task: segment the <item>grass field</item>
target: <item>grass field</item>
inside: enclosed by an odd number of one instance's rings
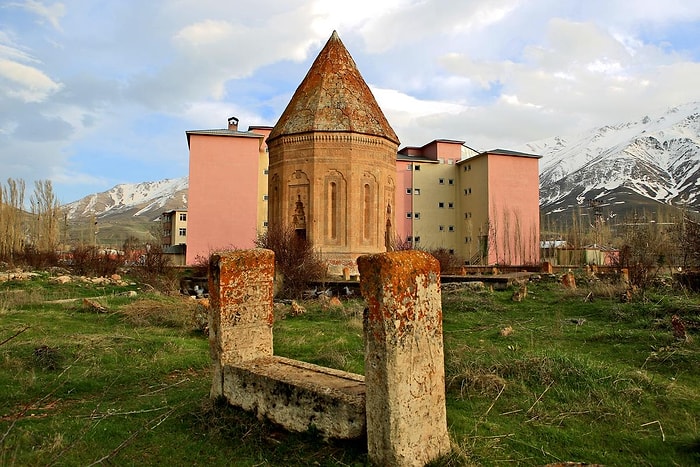
[[[528,285],[528,296],[521,302],[511,301],[512,291],[444,291],[443,299],[448,421],[454,452],[437,465],[539,465],[568,461],[621,465],[700,465],[700,296],[668,288],[655,289],[622,304],[617,287],[580,278],[578,290],[567,290],[552,280]],[[313,433],[292,434],[208,398],[210,382],[208,342],[195,317],[202,312],[192,300],[142,291],[135,285],[118,287],[52,283],[44,276],[29,281],[0,283],[0,465],[365,465],[367,461],[364,444],[323,442]],[[342,309],[325,310],[316,302],[305,302],[308,312],[297,317],[276,310],[275,347],[276,354],[363,374],[362,301],[345,301]],[[672,316],[679,316],[690,339],[674,338]],[[108,311],[100,313],[82,303],[81,297],[95,297]]]

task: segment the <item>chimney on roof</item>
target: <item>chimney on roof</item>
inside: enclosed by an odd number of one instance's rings
[[[238,129],[238,127],[239,119],[235,117],[229,117],[228,120],[228,129],[233,131],[237,131]]]

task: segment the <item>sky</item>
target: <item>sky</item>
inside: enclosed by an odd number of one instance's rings
[[[311,64],[335,29],[348,49],[403,146],[421,146],[435,139],[461,140],[476,150],[521,148],[526,142],[582,132],[594,127],[656,115],[673,106],[700,101],[700,2],[696,0],[265,0],[249,1],[232,0],[0,0],[0,185],[9,178],[25,180],[29,197],[35,180],[50,180],[61,203],[68,203],[123,183],[136,183],[188,176],[187,130],[225,128],[228,116],[239,117],[239,130],[258,125],[274,125]]]

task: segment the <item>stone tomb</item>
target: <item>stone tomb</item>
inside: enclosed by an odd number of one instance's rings
[[[210,346],[213,363],[212,397],[224,396],[228,402],[295,431],[304,431],[314,426],[325,437],[345,439],[367,436],[369,460],[378,465],[423,465],[451,450],[446,420],[439,268],[437,260],[425,253],[416,251],[394,252],[363,256],[358,259],[362,293],[369,305],[364,317],[365,357],[365,376],[345,372],[273,355],[273,298],[274,254],[269,250],[256,249],[229,252],[213,256],[210,265]]]

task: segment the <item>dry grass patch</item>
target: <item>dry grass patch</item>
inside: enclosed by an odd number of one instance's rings
[[[149,298],[136,301],[122,307],[119,313],[123,316],[125,321],[135,326],[147,327],[150,326],[161,326],[188,330],[197,328],[196,317],[199,311],[199,305],[196,301],[189,298],[176,296],[166,296],[168,297]]]

